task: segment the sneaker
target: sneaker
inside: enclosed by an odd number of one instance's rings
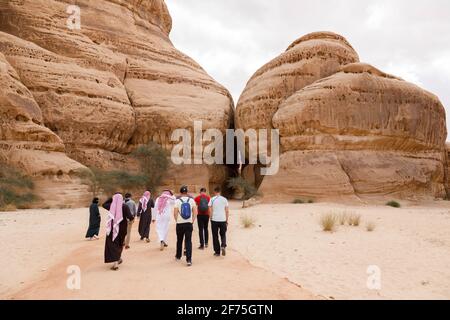
[[[168,247],[168,244],[164,242],[162,243],[164,243],[164,247]]]
[[[208,248],[208,243],[206,243],[205,246],[205,248]]]
[[[184,249],[183,256],[186,256],[186,250],[185,251]]]
[[[192,266],[192,262],[190,261],[188,261],[187,264],[188,267]]]
[[[226,256],[226,249],[224,246],[221,250],[222,252],[222,256]]]
[[[150,239],[148,238],[147,238],[144,240],[148,243],[150,243]]]
[[[203,246],[199,246],[198,248],[199,250],[203,250],[206,248]]]
[[[160,251],[163,251],[165,247],[163,240],[162,242],[161,240],[160,247]]]
[[[182,259],[175,256],[176,261],[180,261]]]
[[[118,266],[119,265],[123,263],[123,260],[121,258],[118,262]]]
[[[218,253],[214,253],[215,258],[216,257],[220,257],[220,254]]]

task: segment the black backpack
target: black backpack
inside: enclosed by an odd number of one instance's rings
[[[199,211],[205,212],[208,211],[209,207],[209,202],[207,198],[205,197],[207,196],[202,196],[200,197],[199,208],[198,206]]]

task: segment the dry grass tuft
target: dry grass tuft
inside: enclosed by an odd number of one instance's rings
[[[353,213],[348,218],[348,223],[350,226],[354,226],[356,227],[360,225],[361,221],[361,215],[360,215]]]
[[[341,213],[338,217],[338,220],[339,224],[343,226],[344,225],[347,223],[349,216],[347,212],[345,212]]]
[[[376,226],[374,222],[368,222],[366,225],[366,230],[369,232],[373,232],[375,230]]]
[[[240,219],[242,226],[247,229],[254,227],[256,220],[254,218],[247,215],[245,215],[240,218]]]
[[[321,216],[320,223],[322,227],[322,230],[326,232],[330,232],[334,231],[338,220],[336,215],[332,213],[327,213],[329,214],[324,214]]]

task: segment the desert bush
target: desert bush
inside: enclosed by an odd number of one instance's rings
[[[388,201],[390,202],[386,203],[386,205],[394,208],[400,208],[401,206],[401,204],[399,202],[395,201]]]
[[[240,220],[243,227],[247,229],[252,228],[255,224],[255,220],[254,218],[247,215],[243,215],[245,216],[241,216]]]
[[[301,198],[297,198],[293,200],[293,204],[303,204],[307,203],[310,204],[314,203],[314,200],[310,199],[306,200]]]
[[[0,207],[0,212],[12,212],[17,211],[17,207],[15,205],[9,204],[7,205],[2,206],[4,207]]]
[[[169,153],[157,143],[151,142],[148,145],[142,146],[138,148],[132,152],[132,156],[139,162],[140,166],[141,177],[145,177],[145,185],[146,189],[151,190],[156,190],[161,184],[166,174],[169,167]]]
[[[361,220],[361,216],[357,214],[353,213],[354,214],[349,215],[348,219],[348,223],[350,226],[354,226],[356,227],[360,225]]]
[[[29,208],[32,203],[38,198],[33,194],[34,184],[31,179],[23,174],[18,170],[4,163],[0,163],[0,209],[4,211],[7,210],[9,211],[13,208],[18,208],[20,209]]]
[[[369,232],[373,232],[375,230],[376,226],[374,222],[368,222],[366,225],[366,230]]]
[[[139,187],[143,187],[145,184],[145,177],[139,175],[135,175],[125,171],[112,171],[104,170],[96,168],[92,168],[77,172],[77,176],[84,180],[85,184],[89,185],[91,191],[93,196],[98,196],[102,192],[108,195],[110,195],[118,191],[128,191],[133,188]]]
[[[241,191],[242,191],[244,195],[242,200],[248,200],[253,197],[259,195],[257,188],[249,182],[243,178],[241,177],[233,177],[235,178],[230,178],[227,182],[227,186],[236,192]]]
[[[332,213],[327,213],[329,214],[323,214],[320,219],[320,223],[322,227],[322,230],[326,232],[330,232],[334,231],[337,222],[337,218],[336,215]]]
[[[105,170],[97,168],[91,168],[77,172],[77,175],[89,186],[93,196],[97,196],[102,192],[109,195],[119,191],[126,192],[137,189],[157,190],[166,174],[169,165],[168,154],[162,147],[155,143],[148,143],[150,144],[137,148],[131,155],[138,161],[140,168],[138,173],[122,170]]]
[[[90,169],[91,174],[86,173],[86,177],[90,180],[90,186],[93,196],[97,196],[102,190],[106,195],[110,195],[116,192],[121,191],[126,192],[135,188],[145,188],[147,180],[145,175],[137,175],[124,171],[108,171],[95,168]]]

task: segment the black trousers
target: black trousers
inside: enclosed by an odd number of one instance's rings
[[[209,216],[207,215],[198,215],[197,218],[199,233],[199,237],[200,245],[203,246],[204,246],[208,244],[209,237],[208,230],[209,220]]]
[[[226,241],[227,223],[225,222],[221,222],[211,221],[212,234],[213,240],[213,244],[215,253],[220,254],[221,247],[222,248],[226,248],[227,246]],[[220,242],[219,239],[219,234],[220,236]]]
[[[176,229],[177,238],[176,257],[177,259],[181,259],[182,255],[183,243],[183,238],[185,241],[186,259],[188,262],[192,262],[192,240],[193,224],[191,223],[184,223],[182,224],[177,224]]]

